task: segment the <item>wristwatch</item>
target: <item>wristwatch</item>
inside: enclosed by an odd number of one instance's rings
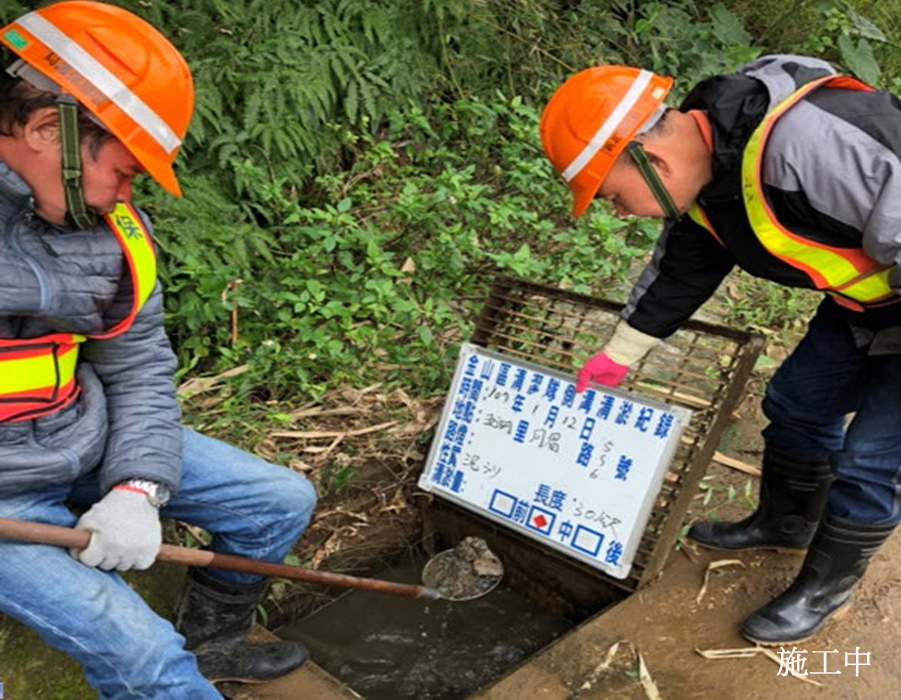
[[[116,486],[126,486],[132,489],[141,491],[146,494],[149,501],[154,507],[159,508],[165,506],[170,497],[170,491],[166,486],[160,483],[149,480],[141,479],[132,479],[120,483]]]

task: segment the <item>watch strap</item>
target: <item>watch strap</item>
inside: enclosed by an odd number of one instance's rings
[[[112,488],[119,490],[126,490],[145,494],[150,502],[153,506],[159,508],[163,506],[168,502],[170,495],[169,489],[162,484],[154,481],[142,479],[131,479],[119,483]]]

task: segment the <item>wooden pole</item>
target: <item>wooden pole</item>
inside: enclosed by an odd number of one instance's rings
[[[211,567],[271,577],[283,578],[346,588],[350,588],[415,598],[437,599],[441,597],[437,590],[425,586],[399,583],[320,571],[296,566],[266,562],[250,558],[217,553],[210,551],[163,544],[156,560],[200,567]],[[33,522],[0,518],[0,538],[69,548],[84,549],[89,545],[91,531],[56,526]]]

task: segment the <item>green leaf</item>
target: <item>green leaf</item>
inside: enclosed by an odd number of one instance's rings
[[[855,45],[853,39],[845,33],[838,38],[838,44],[844,65],[856,76],[868,84],[874,86],[879,83],[881,71],[870,44],[864,37]]]
[[[422,342],[427,345],[430,345],[434,343],[434,338],[432,333],[428,326],[422,325],[417,328],[417,334]]]
[[[347,117],[352,123],[357,120],[359,100],[358,95],[358,83],[354,82],[350,82],[347,87],[347,91],[344,102],[345,104],[345,113]]]
[[[753,37],[744,28],[740,19],[721,3],[717,3],[711,10],[712,31],[715,37],[725,45],[730,46],[738,45],[747,46],[753,43]]]
[[[849,7],[846,12],[849,19],[851,20],[853,29],[863,38],[881,42],[887,42],[888,40],[885,34],[870,20]]]
[[[771,358],[765,355],[759,355],[755,362],[754,368],[755,370],[770,369],[777,366],[777,362]]]

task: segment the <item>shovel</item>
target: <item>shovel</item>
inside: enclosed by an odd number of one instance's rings
[[[437,589],[419,585],[398,583],[326,572],[290,565],[271,563],[245,557],[230,555],[166,544],[162,544],[156,560],[199,567],[211,567],[265,576],[317,583],[345,588],[359,589],[413,598],[437,599],[445,597]],[[0,518],[0,539],[8,539],[84,550],[89,544],[91,531],[61,527],[34,522]]]

